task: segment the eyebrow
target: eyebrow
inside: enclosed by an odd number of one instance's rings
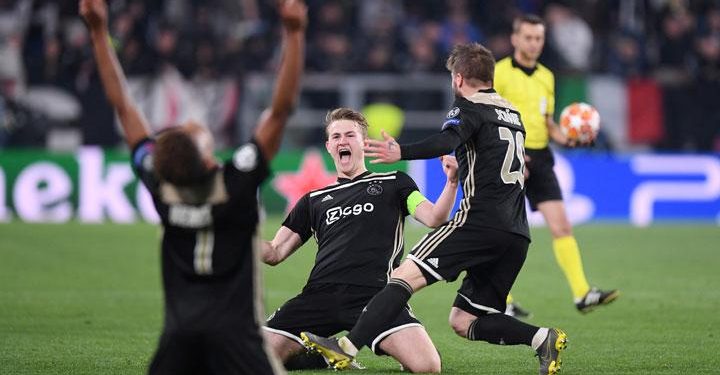
[[[353,130],[350,130],[352,131],[347,131],[343,133],[341,132],[333,132],[329,135],[332,136],[344,134],[346,135],[355,133],[357,131]]]

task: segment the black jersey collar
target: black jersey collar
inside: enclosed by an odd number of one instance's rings
[[[512,66],[521,70],[527,75],[530,76],[538,69],[537,64],[534,66],[530,68],[524,66],[520,64],[512,57],[511,60]]]
[[[494,88],[489,88],[487,89],[481,89],[477,91],[480,93],[494,93],[496,92]]]
[[[371,173],[373,173],[370,171],[366,171],[364,172],[352,179],[343,177],[338,177],[337,180],[338,183],[344,183],[359,179],[365,177]]]

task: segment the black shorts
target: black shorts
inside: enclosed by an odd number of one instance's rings
[[[158,348],[150,365],[148,373],[152,375],[161,374],[175,375],[180,374],[214,374],[218,375],[231,374],[255,374],[268,375],[275,374],[258,326],[242,328],[225,327],[222,331],[210,332],[164,331],[159,341]]]
[[[516,278],[524,263],[530,240],[523,236],[490,228],[485,228],[445,225],[424,236],[407,257],[418,265],[429,285],[441,280],[454,281],[462,271],[468,271],[453,305],[476,315],[492,312],[505,312],[506,298]]]
[[[537,205],[543,202],[553,200],[562,200],[562,194],[557,177],[553,169],[554,165],[554,157],[552,152],[548,147],[541,149],[526,149],[525,151],[530,160],[525,166],[529,172],[529,178],[525,180],[525,189],[528,200],[533,211],[537,211]]]
[[[321,284],[317,285],[306,286],[300,294],[288,301],[275,311],[268,319],[266,329],[271,332],[285,336],[302,344],[299,332],[306,331],[322,336],[329,337],[343,331],[349,331],[355,324],[365,307],[380,288],[335,284]],[[391,324],[383,328],[382,333],[372,340],[371,348],[376,354],[381,355],[385,354],[379,347],[379,343],[389,335],[402,329],[413,326],[422,327],[421,323],[415,318],[409,306],[406,306]]]

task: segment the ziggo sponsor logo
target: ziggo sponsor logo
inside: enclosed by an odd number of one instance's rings
[[[367,203],[363,204],[357,204],[353,206],[343,207],[340,206],[331,208],[326,211],[326,224],[330,225],[344,217],[352,215],[356,216],[361,214],[364,212],[370,212],[374,211],[374,205],[371,203]]]

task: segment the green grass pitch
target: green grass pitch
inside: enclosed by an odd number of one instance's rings
[[[565,353],[563,374],[645,374],[718,373],[720,364],[720,230],[717,226],[665,225],[642,229],[616,225],[586,225],[575,228],[589,281],[600,286],[621,288],[623,294],[614,304],[583,316],[575,311],[563,275],[554,260],[547,229],[533,230],[534,241],[514,291],[516,299],[533,312],[532,324],[561,327],[569,334],[569,350]],[[162,309],[158,252],[159,229],[151,225],[39,225],[13,223],[0,225],[0,374],[144,374],[161,328]],[[457,284],[437,284],[418,293],[410,302],[441,352],[445,374],[535,374],[537,363],[530,348],[520,346],[502,347],[456,338],[446,321]],[[267,312],[271,311],[298,292],[306,280],[316,249],[311,243],[276,268],[264,267]],[[388,357],[376,357],[366,349],[359,358],[368,368],[363,374],[399,373],[399,366]],[[407,226],[406,250],[425,232],[420,228]],[[269,238],[281,221],[276,216],[264,224],[264,238]]]

